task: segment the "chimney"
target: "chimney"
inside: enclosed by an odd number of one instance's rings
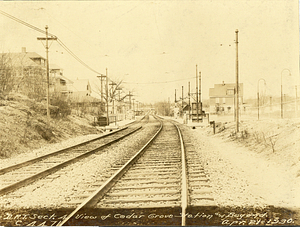
[[[26,53],[26,47],[22,47],[22,53]]]

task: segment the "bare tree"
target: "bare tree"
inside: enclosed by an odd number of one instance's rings
[[[37,99],[35,100],[40,101],[44,99],[46,95],[46,71],[44,67],[38,65],[34,66],[31,66],[25,65],[24,60],[24,56],[20,55],[18,60],[19,64],[19,65],[15,66],[16,74],[16,90],[26,95],[30,98]]]
[[[19,55],[7,53],[2,53],[0,56],[0,93],[9,93],[10,91],[14,91],[19,92],[31,98],[41,101],[45,97],[46,91],[46,73],[45,68],[39,65],[31,65],[26,62],[25,55]]]
[[[6,54],[1,54],[0,61],[0,94],[8,94],[13,89],[14,85],[14,70],[11,63],[9,56]]]
[[[125,93],[121,93],[121,91],[124,87],[122,85],[123,80],[115,80],[118,82],[110,81],[109,83],[108,90],[107,94],[106,92],[105,83],[102,84],[103,87],[101,89],[101,84],[95,84],[95,93],[99,95],[99,96],[103,98],[103,102],[104,103],[100,104],[99,112],[101,115],[104,111],[105,113],[105,104],[106,102],[110,103],[114,100],[119,102],[123,100],[128,96],[123,94]],[[101,93],[102,91],[102,95]]]

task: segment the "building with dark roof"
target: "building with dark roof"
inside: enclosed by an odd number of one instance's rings
[[[46,85],[46,59],[34,52],[27,52],[25,47],[23,47],[21,52],[17,53],[0,53],[1,63],[1,73],[6,77],[8,72],[11,77],[11,86],[13,91],[20,92],[26,95],[31,98],[34,98],[40,100],[45,97]]]
[[[214,87],[209,89],[209,95],[210,113],[232,113],[234,112],[235,100],[235,92],[236,84],[234,83],[229,83],[227,84],[223,82],[222,84],[215,84]],[[242,104],[243,102],[243,85],[241,82],[239,85],[239,103]]]
[[[22,49],[22,52],[16,53],[2,53],[1,56],[4,60],[5,58],[6,63],[10,64],[12,67],[17,68],[42,68],[46,69],[46,59],[34,52],[26,52],[26,48],[24,46]]]

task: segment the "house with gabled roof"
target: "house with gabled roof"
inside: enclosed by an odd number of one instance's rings
[[[17,92],[21,92],[27,95],[32,98],[42,99],[45,95],[46,81],[46,59],[34,52],[27,52],[25,47],[23,47],[21,52],[17,53],[0,53],[1,59],[1,64],[9,67],[12,72],[13,80],[13,90]]]
[[[21,92],[31,97],[41,96],[39,97],[43,99],[46,95],[47,78],[46,77],[46,59],[40,55],[34,52],[27,52],[25,47],[22,47],[22,51],[18,53],[1,53],[1,59],[5,60],[5,64],[9,65],[13,69],[14,73],[14,91]],[[58,94],[67,95],[73,92],[70,87],[73,82],[64,76],[63,69],[59,66],[55,64],[49,64],[49,81],[50,95],[53,94],[57,95]]]
[[[25,69],[30,68],[41,68],[46,69],[46,59],[34,52],[26,52],[26,48],[24,46],[22,49],[22,52],[14,53],[2,53],[1,56],[6,59],[6,62],[15,68],[21,68]]]
[[[234,83],[224,83],[224,80],[222,84],[215,84],[214,87],[209,89],[209,97],[210,109],[210,113],[233,113],[234,109],[235,102],[235,98],[236,84]],[[239,103],[242,104],[243,102],[243,85],[241,82],[239,85]]]

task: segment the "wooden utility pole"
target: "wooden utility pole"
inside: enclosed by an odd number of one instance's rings
[[[198,77],[197,64],[196,67],[196,109],[197,113],[196,114],[197,118],[197,122],[199,122],[199,115],[198,100]]]
[[[235,31],[236,35],[236,131],[238,134],[239,130],[239,70],[238,53],[238,29]]]
[[[109,124],[109,104],[108,89],[108,70],[106,67],[106,97],[107,111],[107,127]]]
[[[134,117],[135,115],[135,100],[136,99],[132,98],[133,109]]]
[[[114,85],[118,85],[116,83],[112,81],[109,85],[111,85],[111,89],[112,103],[112,114],[115,114],[115,108],[114,104],[115,96],[114,91],[115,93],[114,89]]]
[[[118,86],[116,89],[118,92],[118,98],[117,102],[118,100],[117,105],[116,113],[118,116],[118,112],[122,113],[122,108],[120,96],[120,91],[123,89]]]
[[[202,101],[201,94],[201,72],[199,72],[199,98],[200,110],[201,118],[201,122],[203,122],[202,109],[202,103],[201,99]]]
[[[298,105],[297,101],[298,97],[297,94],[297,85],[295,85],[295,118],[297,118]]]
[[[46,37],[38,37],[37,40],[45,40],[46,42],[45,48],[46,50],[46,66],[47,86],[47,118],[47,123],[49,126],[50,122],[50,109],[49,111],[50,99],[49,101],[50,97],[48,96],[50,96],[49,92],[50,88],[49,73],[49,60],[48,53],[49,51],[48,40],[57,40],[57,38],[55,37],[48,37],[48,27],[46,24],[45,28],[46,32]]]
[[[170,116],[170,97],[168,97],[168,116]]]
[[[130,111],[132,107],[131,104],[131,96],[133,96],[130,91],[129,92],[128,96],[129,96],[130,109]]]
[[[189,121],[191,116],[190,110],[191,112],[190,98],[190,81],[189,83],[189,89],[188,93],[189,101],[189,119],[188,117]]]
[[[103,79],[101,79],[107,76],[102,74],[101,75],[96,77],[100,78],[101,84],[100,86],[102,87],[100,87],[101,99],[100,109],[102,112],[103,108]]]
[[[183,113],[183,105],[184,93],[183,95],[184,91],[184,87],[182,85],[182,100],[181,101],[182,111]]]

